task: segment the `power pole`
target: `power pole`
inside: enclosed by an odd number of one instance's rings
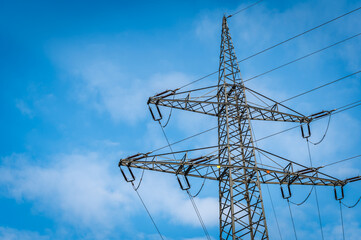
[[[281,186],[283,198],[289,198],[291,194],[290,185],[332,186],[336,188],[342,188],[346,183],[361,180],[360,176],[343,180],[324,174],[314,167],[307,167],[264,150],[255,147],[252,134],[251,121],[273,121],[301,123],[301,129],[304,137],[308,137],[309,131],[309,123],[330,113],[325,111],[308,116],[304,115],[245,86],[241,76],[237,59],[227,23],[227,17],[223,17],[222,26],[220,62],[219,68],[218,85],[186,91],[174,90],[167,90],[149,98],[148,103],[153,119],[159,122],[162,118],[160,106],[189,111],[213,116],[218,118],[218,142],[216,154],[208,154],[197,157],[189,157],[199,150],[203,151],[208,148],[196,149],[191,149],[175,152],[156,154],[151,152],[143,154],[140,153],[120,160],[118,165],[127,181],[134,181],[134,176],[130,168],[136,168],[169,173],[179,176],[184,176],[185,180],[183,184],[178,180],[183,190],[190,187],[188,177],[204,178],[219,181],[219,205],[220,239],[269,239],[261,188],[261,184],[277,184]],[[283,169],[274,168],[257,163],[255,151],[277,158],[284,162]],[[257,104],[247,101],[247,97],[249,93],[261,101]],[[122,167],[128,169],[128,175]]]

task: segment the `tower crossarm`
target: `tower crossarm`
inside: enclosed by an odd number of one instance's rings
[[[276,121],[283,122],[289,122],[308,123],[317,118],[323,117],[331,113],[333,111],[324,111],[308,116],[301,114],[296,111],[258,93],[247,88],[246,89],[254,94],[257,93],[259,97],[261,97],[268,101],[269,104],[265,106],[248,103],[249,104],[239,103],[237,105],[233,102],[219,102],[217,99],[217,95],[206,95],[198,97],[191,97],[192,93],[198,91],[198,89],[179,93],[175,90],[168,90],[149,98],[148,103],[153,118],[161,117],[160,106],[204,114],[217,117],[222,116],[226,114],[224,110],[226,106],[230,106],[234,109],[241,109],[244,111],[241,116],[247,117],[247,111],[248,111],[250,120]],[[238,115],[233,115],[229,112],[230,117]],[[236,86],[235,84],[230,86]],[[229,94],[231,95],[231,89]],[[234,108],[235,105],[238,108]]]
[[[279,111],[274,109],[265,108],[249,105],[246,106],[249,110],[250,119],[253,120],[275,121],[288,122],[297,122],[301,123],[306,122],[311,122],[312,118],[301,115],[288,113]]]
[[[343,186],[350,182],[358,181],[361,180],[361,176],[359,176],[342,180],[323,173],[318,170],[321,168],[313,168],[303,167],[293,172],[293,167],[289,164],[283,169],[273,167],[261,164],[261,167],[248,167],[241,165],[221,165],[217,163],[217,155],[208,155],[195,158],[187,158],[187,153],[177,159],[175,159],[168,154],[150,155],[152,154],[137,154],[120,160],[118,165],[121,169],[126,168],[131,172],[133,168],[162,172],[189,177],[204,178],[218,181],[227,177],[230,169],[234,175],[241,175],[246,171],[260,174],[259,180],[261,184],[295,185],[329,186]],[[234,182],[246,183],[240,180],[244,178],[237,178]],[[255,180],[251,180],[247,183],[255,183]],[[256,179],[251,177],[247,179]]]

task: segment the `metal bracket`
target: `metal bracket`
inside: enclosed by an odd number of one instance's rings
[[[188,102],[190,97],[190,93],[188,93],[187,97],[185,99],[185,108],[187,108],[187,106],[189,103]]]
[[[186,161],[187,157],[187,153],[188,155],[187,151],[182,158],[181,161],[181,163],[179,167],[175,173],[177,175],[183,170],[184,166],[184,162]]]
[[[287,167],[284,167],[283,171],[288,173],[293,172],[293,165],[294,164],[290,163],[285,166]]]
[[[188,174],[190,169],[188,168],[184,174],[183,176],[185,181],[183,181],[184,183],[183,185],[182,182],[180,178],[179,177],[179,173],[183,170],[184,166],[184,162],[188,159],[187,158],[188,153],[186,152],[182,158],[181,160],[181,164],[176,172],[176,176],[179,184],[182,190],[187,190],[191,187],[187,177],[187,173]],[[192,167],[192,165],[189,166]]]
[[[128,178],[121,167],[119,167],[122,174],[126,182],[133,182],[135,179],[134,175],[129,166],[127,167],[130,174],[130,177],[132,178],[128,179]]]
[[[343,199],[344,197],[344,193],[343,186],[340,186],[340,191],[337,191],[336,185],[335,187],[334,185],[334,190],[335,200],[339,201]],[[341,194],[341,196],[338,195]]]
[[[280,179],[280,184],[282,184],[286,182],[289,184],[293,183],[296,180],[297,176],[295,179],[295,176],[291,177],[290,173],[292,172],[293,174],[293,167],[292,163],[289,163],[283,170],[286,174],[282,179],[281,181]]]
[[[278,103],[275,103],[271,108],[272,111],[279,111],[278,107]]]

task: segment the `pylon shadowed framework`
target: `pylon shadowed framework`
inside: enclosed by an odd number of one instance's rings
[[[134,181],[134,176],[130,168],[137,168],[174,174],[184,190],[190,187],[188,177],[203,178],[218,181],[219,185],[219,215],[220,239],[269,239],[261,188],[261,184],[279,184],[284,198],[291,197],[290,185],[334,186],[336,196],[337,194],[336,188],[342,188],[346,183],[361,180],[361,177],[357,177],[341,180],[323,173],[316,167],[308,167],[266,151],[255,146],[252,134],[251,120],[301,123],[302,137],[309,137],[309,123],[315,119],[323,117],[331,113],[331,111],[324,111],[308,116],[304,115],[245,86],[241,75],[225,15],[222,22],[222,28],[218,85],[186,91],[174,90],[167,90],[149,98],[148,103],[151,114],[154,120],[158,121],[162,118],[160,106],[194,112],[213,116],[218,118],[218,145],[204,148],[157,154],[150,152],[144,154],[140,153],[120,160],[119,166],[126,181]],[[256,159],[256,151],[263,155],[271,162],[276,163],[278,167],[272,167],[264,162],[258,163]],[[199,151],[203,153],[207,150],[211,152],[196,156]],[[184,176],[185,182],[181,181],[178,176]],[[128,169],[129,175],[121,167]],[[249,96],[255,100],[250,101]]]

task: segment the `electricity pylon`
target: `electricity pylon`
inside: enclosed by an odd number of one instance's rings
[[[119,166],[124,177],[128,181],[134,181],[134,176],[130,168],[138,168],[175,174],[183,190],[190,189],[188,177],[196,177],[219,181],[219,205],[220,239],[269,239],[261,188],[261,184],[280,184],[283,198],[289,198],[291,194],[290,185],[335,186],[335,198],[339,198],[340,190],[336,189],[340,187],[343,195],[342,187],[349,182],[361,180],[360,176],[343,180],[324,174],[314,167],[307,167],[258,148],[254,144],[251,122],[253,120],[301,123],[302,136],[306,138],[310,135],[309,123],[316,119],[328,115],[331,111],[324,111],[308,116],[304,115],[245,86],[241,76],[227,22],[227,17],[223,17],[222,28],[218,85],[186,91],[172,90],[167,90],[149,98],[148,103],[153,120],[160,121],[162,117],[159,106],[167,107],[209,115],[218,118],[218,142],[215,153],[206,154],[198,157],[189,157],[196,152],[212,148],[189,149],[181,151],[159,154],[147,153],[143,154],[139,153],[119,161]],[[277,158],[277,165],[283,168],[273,167],[256,161],[256,151],[270,159]],[[248,94],[254,97],[258,103],[247,101]],[[129,171],[128,175],[121,167],[125,166]],[[185,180],[181,180],[178,176],[183,176]]]

